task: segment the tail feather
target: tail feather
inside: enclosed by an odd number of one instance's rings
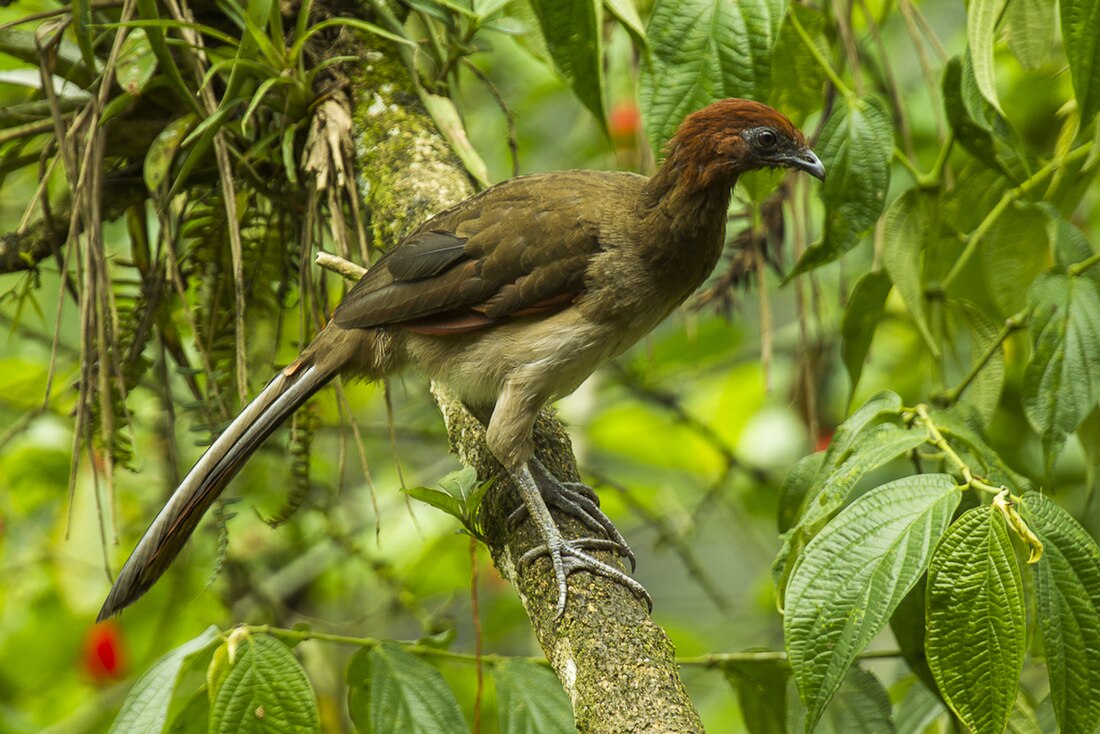
[[[276,375],[207,450],[187,475],[146,531],[116,579],[98,615],[97,622],[111,617],[141,597],[163,573],[176,557],[206,512],[244,463],[283,421],[335,375],[335,370],[320,368],[316,364],[294,369],[288,368]]]

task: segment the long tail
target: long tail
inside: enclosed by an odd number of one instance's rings
[[[97,621],[109,618],[134,602],[148,590],[174,560],[205,513],[245,462],[283,421],[336,374],[337,368],[305,364],[301,360],[276,375],[207,450],[191,470],[153,521],[126,562],[100,610]]]

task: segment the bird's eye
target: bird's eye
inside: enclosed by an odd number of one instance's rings
[[[763,130],[757,135],[757,140],[760,145],[765,148],[773,148],[778,142],[778,138],[775,132],[768,130]]]

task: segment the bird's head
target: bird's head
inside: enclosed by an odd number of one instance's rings
[[[698,190],[717,185],[732,185],[740,174],[756,169],[782,167],[804,171],[823,181],[826,172],[820,160],[807,144],[801,132],[781,113],[762,103],[741,99],[732,98],[716,102],[688,116],[669,143],[666,166],[672,163],[688,189]]]

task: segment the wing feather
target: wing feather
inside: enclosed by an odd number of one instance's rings
[[[487,327],[502,320],[563,309],[585,292],[585,275],[592,257],[602,250],[600,223],[593,218],[592,200],[602,201],[636,185],[637,178],[628,174],[558,175],[553,186],[539,175],[508,180],[427,221],[420,229],[381,258],[353,288],[334,312],[334,321],[348,329],[389,325],[432,334],[460,333]]]

